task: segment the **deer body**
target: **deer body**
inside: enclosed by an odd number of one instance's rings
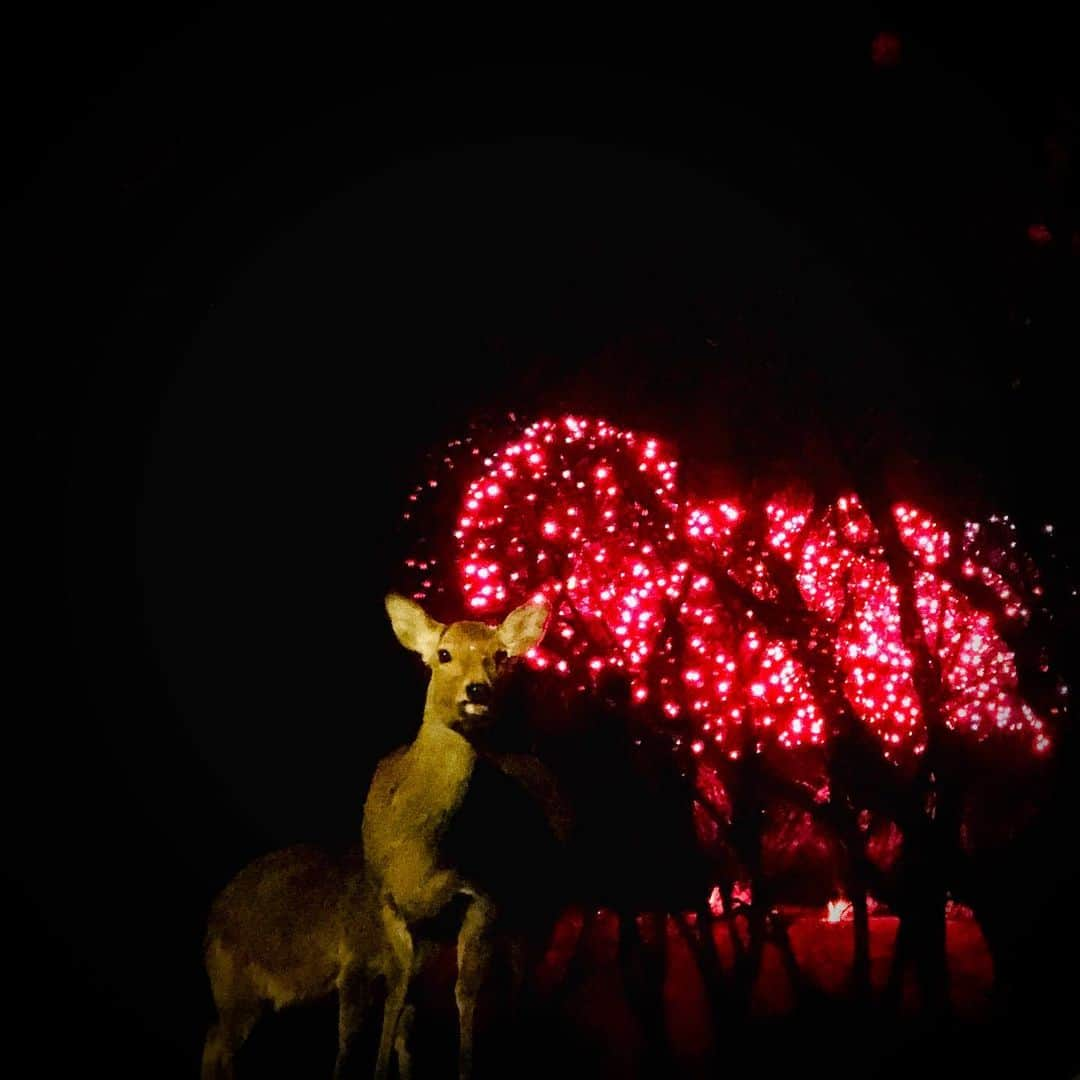
[[[365,806],[363,834],[365,856],[377,869],[384,897],[391,897],[402,917],[412,922],[438,915],[455,895],[469,888],[452,867],[440,866],[439,842],[465,797],[476,760],[476,752],[462,735],[440,725],[424,725],[414,742],[404,752],[384,760],[376,770]]]
[[[339,1045],[335,1076],[341,1076],[352,1044],[370,1006],[377,982],[386,987],[375,1076],[387,1077],[392,1053],[396,1055],[400,1080],[409,1080],[409,1038],[413,1011],[407,993],[428,952],[440,916],[466,905],[457,938],[458,974],[455,990],[460,1030],[459,1073],[464,1078],[471,1072],[473,1023],[477,999],[491,963],[494,933],[502,912],[499,884],[508,878],[482,870],[503,860],[498,843],[506,834],[485,827],[507,804],[530,803],[543,817],[553,809],[544,769],[524,754],[483,760],[484,797],[462,813],[481,757],[470,740],[489,724],[493,691],[508,659],[531,649],[541,638],[548,610],[539,604],[519,607],[496,628],[478,622],[436,623],[411,601],[391,595],[386,606],[399,641],[422,656],[432,670],[421,727],[413,743],[389,755],[378,765],[365,802],[361,849],[338,861],[311,847],[297,846],[256,859],[230,882],[211,906],[204,956],[219,1019],[206,1035],[202,1080],[231,1080],[235,1056],[263,1011],[314,1000],[337,991],[339,999]],[[471,860],[462,833],[484,857]]]
[[[344,1065],[353,1035],[360,1028],[374,984],[389,975],[394,958],[384,942],[380,921],[359,849],[338,859],[310,846],[298,846],[268,854],[245,867],[224,889],[211,908],[205,943],[205,961],[219,1018],[207,1035],[202,1062],[202,1080],[230,1080],[235,1056],[263,1012],[317,1000],[337,991],[339,996],[339,1032],[338,1073]],[[403,1042],[399,1047],[399,1062],[408,1054]]]

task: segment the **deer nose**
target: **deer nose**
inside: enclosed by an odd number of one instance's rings
[[[491,688],[489,684],[483,683],[471,683],[466,686],[466,694],[469,702],[476,704],[485,704],[489,702],[491,697]]]

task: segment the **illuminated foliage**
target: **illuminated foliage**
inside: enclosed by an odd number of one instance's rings
[[[458,581],[468,607],[480,615],[503,610],[513,597],[545,596],[556,616],[533,663],[583,678],[609,665],[643,673],[659,634],[664,603],[679,594],[685,573],[669,563],[671,545],[677,539],[676,460],[657,440],[621,431],[603,422],[567,417],[558,422],[542,421],[527,427],[519,437],[483,460],[484,472],[468,485],[456,528]]]
[[[791,749],[824,744],[830,735],[828,707],[807,663],[825,670],[859,720],[877,734],[887,758],[906,761],[926,750],[928,723],[912,671],[920,649],[933,658],[938,673],[937,708],[945,725],[981,741],[994,734],[1019,736],[1038,753],[1050,748],[1047,724],[1021,696],[1015,655],[1003,636],[1004,625],[1026,626],[1042,592],[1035,566],[1016,554],[1015,531],[1006,517],[966,523],[957,536],[915,505],[893,505],[891,522],[874,522],[856,494],[848,492],[817,508],[806,492],[783,491],[758,508],[728,498],[690,498],[681,489],[676,453],[657,438],[618,428],[602,420],[569,416],[520,427],[487,457],[465,439],[449,448],[465,452],[469,471],[451,529],[453,582],[470,611],[487,620],[534,596],[547,597],[555,614],[542,647],[529,655],[534,666],[554,669],[584,691],[608,668],[628,673],[634,702],[655,709],[688,740],[694,753],[721,752],[735,760],[750,747]],[[905,638],[900,587],[878,526],[892,528],[906,557],[922,641]],[[432,589],[437,559],[413,555],[408,566],[422,577],[417,597]]]

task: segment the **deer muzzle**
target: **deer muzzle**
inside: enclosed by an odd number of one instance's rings
[[[492,686],[487,683],[471,683],[466,686],[466,699],[459,704],[460,715],[465,719],[477,719],[487,717],[490,710],[492,697]]]

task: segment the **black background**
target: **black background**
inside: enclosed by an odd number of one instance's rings
[[[215,891],[252,855],[290,841],[352,836],[373,762],[416,725],[421,675],[393,641],[380,604],[406,551],[396,522],[426,453],[476,418],[510,408],[532,415],[570,407],[667,436],[702,475],[743,483],[806,456],[884,447],[945,502],[1002,505],[1029,523],[1054,522],[1066,553],[1074,539],[1074,400],[1066,390],[1076,355],[1076,114],[1067,37],[1055,20],[1028,6],[955,24],[866,8],[856,17],[794,23],[777,11],[754,26],[503,25],[266,24],[214,12],[13,24],[8,41],[9,252],[13,269],[8,365],[13,474],[17,648],[6,727],[6,852],[16,1030],[49,1068],[82,1061],[155,1076],[194,1075],[209,1004],[198,957],[205,909]],[[1070,924],[1072,849],[1045,843],[1046,896],[1031,918]],[[1067,994],[1039,1036],[1068,1058]],[[873,35],[893,28],[902,40],[896,67],[871,62]],[[1050,968],[1076,972],[1068,933]],[[131,582],[131,513],[136,512],[138,581]],[[1050,228],[1050,245],[1029,239],[1031,224]],[[509,131],[583,133],[511,137]]]

